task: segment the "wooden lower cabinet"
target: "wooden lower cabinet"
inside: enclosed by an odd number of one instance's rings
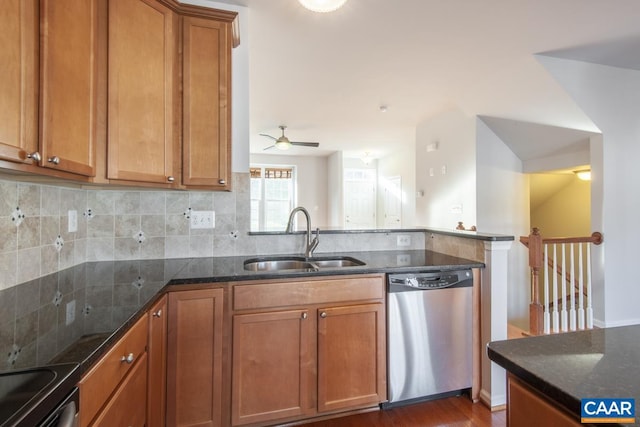
[[[162,427],[166,425],[166,383],[167,351],[167,296],[165,295],[151,307],[147,314],[149,324],[147,352],[148,353],[147,410],[147,427]]]
[[[222,426],[222,365],[223,343],[223,302],[224,294],[222,289],[200,289],[184,291],[170,292],[168,298],[168,342],[167,365],[167,407],[166,426]]]
[[[106,427],[119,426],[142,427],[147,426],[146,419],[147,375],[147,354],[143,353],[121,385],[92,424],[92,427]]]
[[[79,425],[83,427],[88,426],[110,426],[121,425],[142,426],[146,424],[147,378],[147,355],[146,351],[148,327],[147,316],[142,316],[81,379],[79,383],[80,397]]]
[[[383,303],[331,307],[319,310],[318,327],[318,412],[324,412],[378,404],[386,398],[386,376],[385,315]]]
[[[238,315],[234,316],[233,335],[232,424],[237,425],[254,423],[277,419],[303,416],[312,413],[312,397],[310,390],[313,383],[313,323],[309,316],[308,310],[289,310],[273,312]]]
[[[303,281],[275,281],[259,284],[235,285],[233,291],[234,298],[233,333],[231,425],[270,425],[352,410],[374,407],[386,399],[386,338],[384,299],[384,280],[382,275],[366,276],[346,276]]]
[[[576,427],[586,425],[580,423],[578,418],[573,418],[555,403],[550,400],[511,374],[508,374],[508,388],[507,425],[513,427],[565,426],[570,427],[574,426]]]

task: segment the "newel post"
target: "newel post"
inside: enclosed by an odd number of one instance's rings
[[[529,329],[532,335],[540,335],[543,331],[543,307],[540,301],[540,290],[539,277],[543,262],[543,250],[542,237],[538,228],[534,227],[529,237],[528,245],[529,253],[529,265],[531,269],[531,301],[529,309],[530,325]]]

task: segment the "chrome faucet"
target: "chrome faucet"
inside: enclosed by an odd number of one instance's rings
[[[293,233],[293,223],[296,212],[301,212],[305,215],[306,221],[306,241],[307,241],[305,253],[305,257],[308,258],[312,257],[313,252],[319,243],[319,228],[316,228],[315,236],[312,241],[311,224],[310,216],[307,210],[303,207],[295,207],[290,214],[286,230],[287,233]]]

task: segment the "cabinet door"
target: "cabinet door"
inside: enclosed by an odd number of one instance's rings
[[[534,390],[516,377],[508,373],[507,390],[508,397],[507,414],[507,425],[511,426],[526,427],[551,426],[577,427],[586,425],[581,423],[576,419],[571,417],[559,406],[551,400]]]
[[[318,411],[322,412],[374,405],[386,399],[386,358],[384,309],[382,303],[325,308],[318,311]]]
[[[0,159],[31,163],[26,156],[37,150],[38,59],[38,0],[3,0],[0,16],[0,153]]]
[[[109,179],[156,183],[175,183],[175,177],[178,143],[175,108],[178,103],[176,97],[177,38],[178,18],[170,9],[153,0],[109,0],[108,95],[108,157],[107,174]]]
[[[167,426],[220,426],[222,422],[222,354],[223,320],[223,289],[218,289],[173,292],[169,294],[167,401]]]
[[[147,425],[150,427],[158,427],[165,426],[166,402],[166,381],[167,339],[167,297],[163,296],[149,311],[148,360],[148,390],[147,413]]]
[[[97,122],[96,118],[98,78],[97,74],[98,18],[98,0],[43,0],[41,11],[42,26],[41,65],[41,114],[40,121],[42,166],[88,176],[95,176],[95,153]]]
[[[205,186],[217,189],[230,189],[231,129],[231,93],[231,23],[189,17],[185,17],[183,22],[184,48],[183,73],[183,184],[190,186]]]
[[[147,367],[147,354],[143,353],[127,376],[95,420],[91,427],[108,427],[119,426],[146,427],[146,423]]]
[[[232,425],[238,425],[268,421],[300,416],[313,412],[311,395],[313,384],[313,341],[311,337],[314,327],[307,310],[290,310],[277,312],[235,315],[233,321],[232,403]]]

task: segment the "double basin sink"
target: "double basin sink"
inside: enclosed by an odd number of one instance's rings
[[[336,257],[312,257],[310,258],[291,256],[285,257],[271,257],[253,258],[249,259],[244,262],[244,269],[249,271],[262,272],[297,271],[318,271],[324,269],[336,269],[348,267],[363,266],[365,263],[355,258],[342,256]]]

